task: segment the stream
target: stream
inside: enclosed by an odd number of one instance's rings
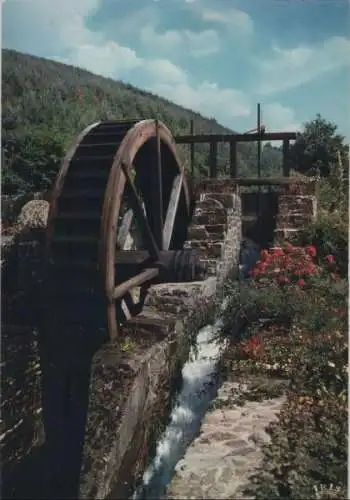
[[[182,387],[175,401],[168,425],[157,443],[155,456],[143,476],[142,485],[134,492],[133,500],[154,500],[166,497],[166,490],[173,476],[176,464],[184,455],[187,448],[198,433],[203,418],[211,402],[216,397],[221,381],[216,369],[222,351],[225,347],[225,342],[219,338],[218,334],[222,326],[222,321],[220,316],[213,324],[209,324],[200,329],[197,335],[195,345],[191,348],[189,357],[182,369]],[[258,258],[259,254],[259,247],[249,240],[244,240],[240,254],[239,279],[245,279]],[[221,314],[227,303],[227,299],[224,299],[221,309]]]

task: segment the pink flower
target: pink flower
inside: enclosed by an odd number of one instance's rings
[[[328,263],[329,264],[333,264],[335,261],[335,257],[332,255],[327,255],[326,258],[325,258]]]
[[[307,274],[312,274],[314,270],[314,267],[310,266],[307,268],[306,268],[304,272]]]
[[[299,281],[298,279],[297,285],[300,286],[304,286],[305,284],[305,280],[304,279],[300,279]]]
[[[269,256],[269,254],[267,250],[265,249],[266,250],[262,250],[261,255],[261,260],[263,261],[267,260],[267,259]]]
[[[311,257],[315,257],[317,252],[316,253],[316,249],[315,246],[311,245],[310,245],[305,248],[305,252]]]

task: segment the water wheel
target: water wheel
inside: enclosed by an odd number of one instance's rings
[[[192,280],[198,273],[198,262],[181,249],[186,238],[190,215],[191,199],[183,167],[178,156],[174,139],[166,126],[155,119],[136,122],[102,122],[94,124],[84,130],[64,160],[53,190],[48,220],[46,244],[48,283],[46,295],[50,317],[59,317],[60,321],[94,324],[107,329],[111,338],[116,337],[119,323],[138,309],[132,292],[137,286],[142,293],[155,280]],[[173,270],[172,279],[169,274],[169,269]]]

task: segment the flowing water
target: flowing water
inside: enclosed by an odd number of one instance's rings
[[[216,365],[223,347],[223,342],[216,339],[217,334],[221,327],[221,320],[217,320],[213,325],[207,325],[198,332],[195,346],[191,350],[189,359],[182,368],[182,389],[178,396],[170,418],[170,422],[157,445],[155,458],[143,475],[143,485],[134,496],[134,499],[155,499],[164,497],[166,488],[172,477],[175,466],[184,453],[198,431],[202,419],[218,388],[218,378],[216,372]]]
[[[223,340],[217,335],[222,326],[222,321],[219,317],[214,324],[207,325],[198,331],[195,345],[190,352],[189,358],[182,369],[182,388],[176,399],[170,418],[170,422],[157,444],[155,457],[143,475],[142,486],[133,494],[133,500],[148,499],[157,499],[164,498],[166,489],[172,478],[176,464],[183,456],[186,450],[200,429],[201,422],[212,400],[216,396],[220,381],[217,371],[217,364],[222,350],[225,346]],[[240,270],[240,280],[246,278],[249,270],[255,263],[258,258],[259,252],[259,247],[249,240],[245,240],[241,250],[239,272]],[[223,311],[228,300],[223,300],[222,311]]]

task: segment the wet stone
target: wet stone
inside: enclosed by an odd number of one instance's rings
[[[242,408],[228,402],[230,395],[238,393],[241,388],[236,382],[225,382],[219,390],[216,402],[225,401],[225,408],[211,410],[204,418],[199,435],[188,448],[184,456],[178,463],[176,467],[176,473],[168,489],[168,498],[178,499],[183,498],[223,498],[248,498],[243,495],[244,488],[249,485],[249,479],[251,475],[261,462],[262,456],[261,446],[268,441],[269,437],[265,430],[269,423],[275,420],[284,402],[284,397],[259,402],[249,401]]]

